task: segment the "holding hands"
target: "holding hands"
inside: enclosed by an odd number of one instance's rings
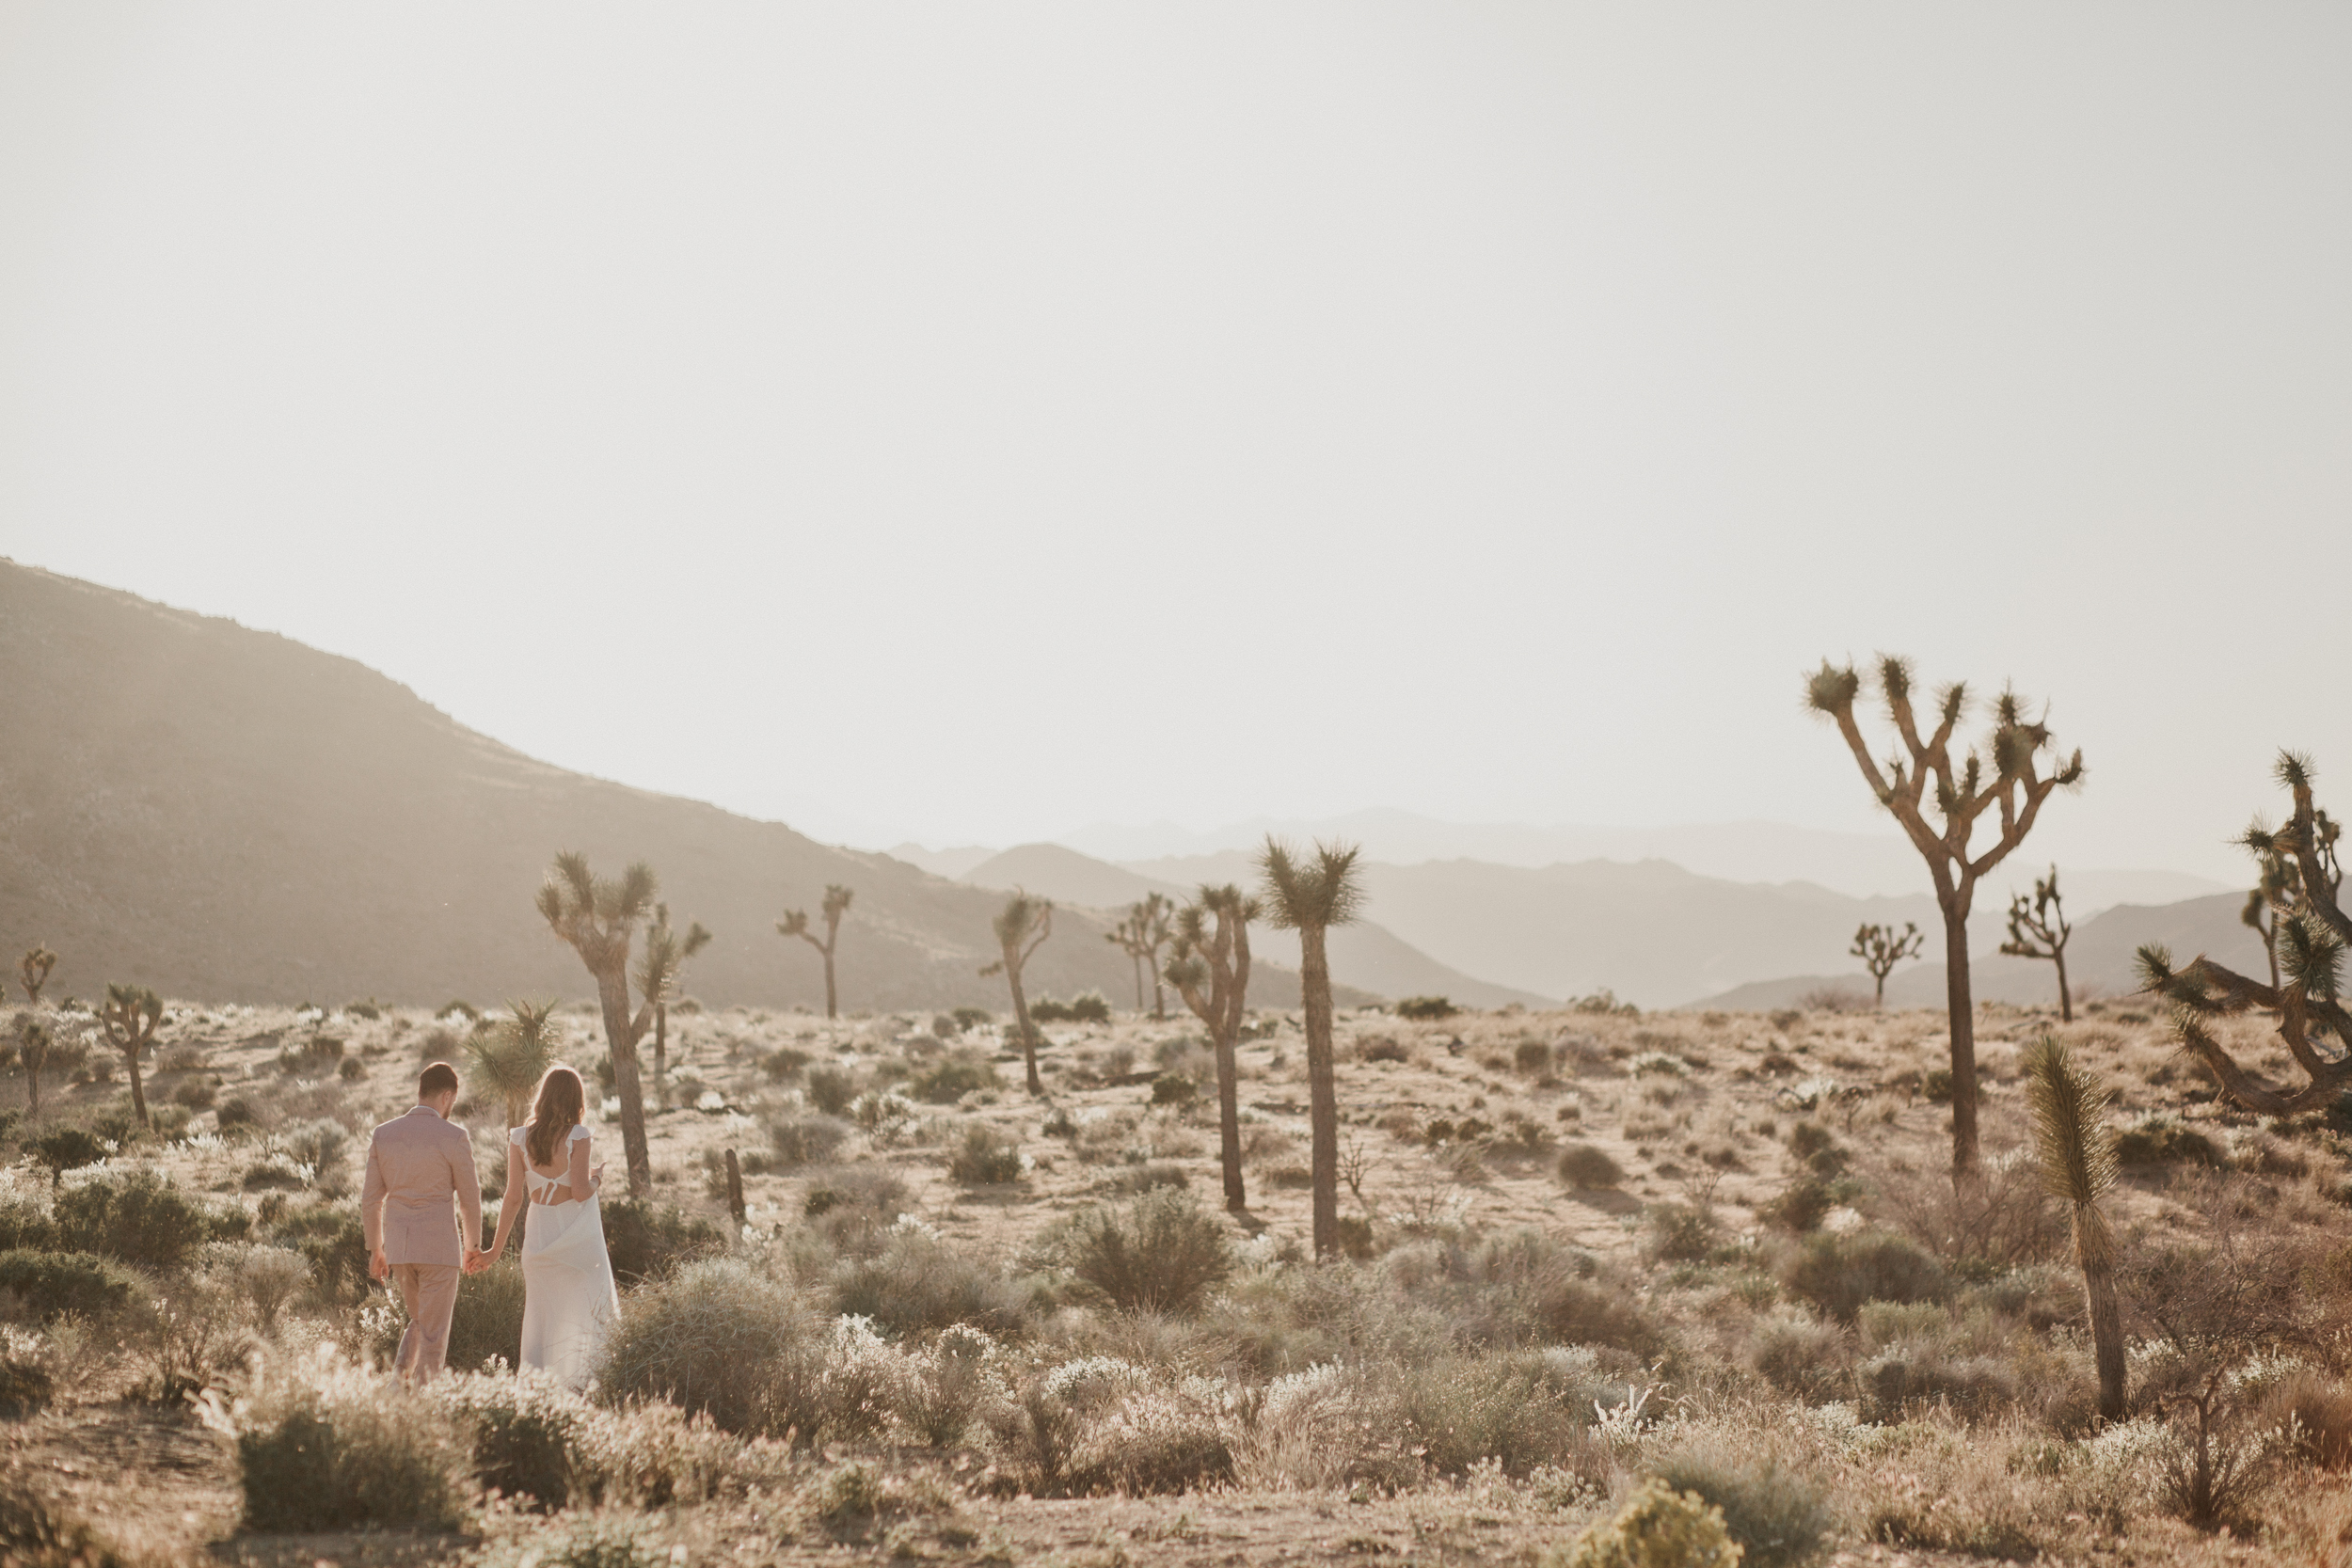
[[[467,1251],[461,1267],[466,1275],[474,1275],[486,1271],[493,1263],[497,1255],[494,1251],[485,1248],[474,1248]]]

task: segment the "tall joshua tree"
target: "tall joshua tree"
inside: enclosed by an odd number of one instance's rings
[[[106,1038],[126,1059],[135,1112],[141,1124],[151,1129],[152,1123],[144,1098],[139,1059],[151,1046],[165,1009],[161,999],[151,989],[109,983],[106,998],[100,1010],[100,1021]]]
[[[1893,969],[1907,958],[1915,957],[1922,949],[1924,938],[1914,922],[1906,922],[1899,934],[1891,924],[1864,923],[1858,929],[1850,951],[1852,956],[1862,958],[1874,980],[1874,1006],[1883,1008],[1884,985]]]
[[[1137,1013],[1143,1009],[1143,981],[1149,972],[1152,989],[1152,1017],[1165,1019],[1163,975],[1158,958],[1159,949],[1170,941],[1169,918],[1174,906],[1167,896],[1153,891],[1144,899],[1129,906],[1126,917],[1105,935],[1105,940],[1128,954],[1135,964]]]
[[[1033,1097],[1042,1097],[1043,1089],[1036,1054],[1038,1032],[1030,1020],[1023,982],[1023,969],[1039,945],[1051,934],[1052,902],[1015,890],[993,922],[993,932],[1000,945],[1001,958],[978,972],[985,976],[1002,973],[1007,976],[1025,1058],[1026,1091]]]
[[[2099,1414],[2107,1420],[2121,1419],[2124,1412],[2125,1358],[2115,1278],[2115,1254],[2111,1228],[2097,1205],[2116,1180],[2118,1165],[2113,1131],[2106,1117],[2113,1097],[2057,1039],[2046,1036],[2025,1053],[2042,1183],[2052,1197],[2069,1208],[2078,1265],[2082,1271],[2100,1386]]]
[[[1274,927],[1298,931],[1301,950],[1300,974],[1311,1096],[1312,1242],[1318,1259],[1337,1251],[1339,1159],[1331,986],[1326,945],[1327,929],[1353,922],[1365,897],[1356,865],[1359,850],[1353,846],[1316,843],[1310,857],[1269,836],[1259,855],[1267,911]]]
[[[40,1074],[46,1065],[53,1041],[48,1025],[30,1014],[20,1017],[18,1028],[18,1057],[26,1078],[29,1117],[39,1117],[40,1109]]]
[[[648,997],[633,1015],[629,1004],[629,953],[638,924],[647,918],[655,904],[658,881],[649,864],[632,862],[618,880],[594,876],[583,854],[568,851],[558,854],[537,895],[536,907],[554,933],[574,948],[596,984],[603,1024],[612,1060],[631,1196],[643,1198],[650,1195],[651,1172],[644,1121],[644,1106],[637,1047],[652,1022],[654,1006]]]
[[[655,1070],[658,1081],[666,1074],[666,1017],[668,1006],[674,1000],[682,965],[709,942],[712,934],[695,921],[682,936],[672,928],[667,903],[657,903],[636,974],[639,992],[653,1007]]]
[[[1216,1064],[1223,1180],[1227,1209],[1240,1212],[1246,1206],[1238,1119],[1236,1047],[1244,1016],[1251,962],[1247,927],[1262,915],[1262,906],[1231,884],[1200,887],[1197,899],[1177,913],[1172,937],[1174,945],[1164,976],[1208,1029]]]
[[[507,1128],[520,1126],[530,1111],[533,1090],[554,1058],[555,1039],[551,1020],[557,1004],[553,999],[538,1004],[520,1000],[509,1002],[510,1018],[478,1027],[465,1043],[470,1078],[495,1091],[502,1099]]]
[[[37,944],[22,956],[19,971],[20,983],[31,1006],[37,1008],[40,1006],[40,994],[58,958],[43,944]]]
[[[818,950],[823,961],[827,1019],[837,1017],[837,996],[835,979],[835,955],[839,927],[853,899],[853,890],[841,884],[828,884],[819,909],[827,932],[821,942],[812,932],[805,911],[789,911],[775,927],[782,936],[802,938]]]
[[[2340,1049],[2352,1039],[2352,1016],[2340,1002],[2340,971],[2352,923],[2338,902],[2343,872],[2335,855],[2339,826],[2314,804],[2310,759],[2282,752],[2275,772],[2293,797],[2293,819],[2274,832],[2257,821],[2241,840],[2259,859],[2275,855],[2291,862],[2296,874],[2290,901],[2280,910],[2275,921],[2277,984],[2265,986],[2201,957],[2176,970],[2168,950],[2153,943],[2138,949],[2142,982],[2171,1004],[2175,1037],[2215,1077],[2224,1093],[2249,1111],[2282,1117],[2327,1107],[2352,1080],[2352,1052]],[[2211,1021],[2252,1011],[2266,1012],[2308,1083],[2298,1090],[2280,1089],[2245,1070],[2212,1034]],[[2314,1036],[2336,1041],[2341,1053],[2324,1056],[2314,1044]]]
[[[2007,914],[2009,936],[1999,950],[2005,955],[2054,961],[2059,989],[2062,1022],[2071,1022],[2071,993],[2065,965],[2065,948],[2072,928],[2064,913],[2055,864],[2046,879],[2037,879],[2031,901],[2023,894],[2013,895]]]
[[[2023,700],[2005,689],[1993,705],[1993,727],[1980,749],[1972,748],[1956,763],[1951,751],[1953,736],[1969,705],[1965,685],[1953,682],[1935,692],[1935,726],[1923,739],[1914,712],[1912,667],[1901,657],[1883,657],[1876,672],[1878,689],[1895,732],[1897,750],[1883,766],[1874,758],[1854,712],[1865,683],[1854,668],[1823,665],[1807,680],[1806,702],[1813,710],[1834,721],[1880,804],[1890,812],[1926,862],[1944,923],[1952,1083],[1953,1166],[1956,1179],[1973,1175],[1978,1165],[1978,1107],[1967,923],[1978,880],[2025,840],[2051,791],[2077,784],[2085,773],[2080,751],[2058,762],[2047,724],[2026,718]],[[1979,852],[1971,852],[1971,836],[1988,811],[1997,817],[1997,836]]]

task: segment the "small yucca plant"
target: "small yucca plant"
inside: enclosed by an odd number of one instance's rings
[[[555,1039],[551,1021],[557,1004],[552,1000],[539,1004],[520,1000],[508,1003],[510,1018],[478,1029],[465,1042],[469,1078],[498,1094],[503,1101],[507,1128],[520,1126],[529,1113],[533,1090],[554,1058]]]
[[[2116,1180],[2118,1166],[2114,1131],[2106,1119],[2113,1095],[2054,1037],[2046,1036],[2026,1050],[2025,1060],[2042,1182],[2052,1196],[2070,1207],[2074,1242],[2084,1279],[2100,1385],[2100,1415],[2108,1420],[2121,1419],[2124,1408],[2125,1361],[2114,1273],[2114,1244],[2111,1227],[2097,1205]]]

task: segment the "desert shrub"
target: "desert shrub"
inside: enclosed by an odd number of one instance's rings
[[[276,1245],[254,1245],[240,1249],[234,1267],[236,1291],[244,1299],[261,1334],[271,1335],[282,1311],[312,1280],[309,1261],[296,1250]]]
[[[2287,1429],[2290,1420],[2304,1459],[2327,1470],[2352,1470],[2352,1391],[2339,1379],[2311,1368],[2297,1368],[2265,1392],[2255,1425],[2264,1430]]]
[[[1654,1259],[1677,1262],[1705,1261],[1715,1250],[1721,1232],[1713,1213],[1704,1206],[1691,1203],[1665,1203],[1652,1205],[1644,1216],[1649,1232],[1645,1248]]]
[[[14,1250],[0,1252],[0,1298],[12,1302],[19,1312],[43,1323],[68,1314],[94,1318],[106,1316],[132,1306],[140,1293],[137,1282],[114,1262],[87,1253]]]
[[[1182,1073],[1169,1072],[1161,1074],[1153,1081],[1150,1103],[1155,1106],[1188,1106],[1199,1098],[1199,1085],[1192,1077]]]
[[[1515,1046],[1512,1058],[1514,1068],[1520,1073],[1531,1076],[1536,1076],[1549,1072],[1553,1066],[1554,1056],[1552,1049],[1548,1041],[1523,1039]]]
[[[55,1250],[59,1246],[57,1227],[48,1205],[24,1195],[0,1197],[0,1251],[22,1249]]]
[[[2160,1111],[2146,1115],[2116,1133],[2115,1150],[2118,1161],[2128,1167],[2184,1163],[2218,1166],[2224,1163],[2220,1149],[2208,1135],[2182,1121],[2176,1113]]]
[[[707,1414],[722,1430],[745,1434],[778,1427],[779,1385],[820,1332],[790,1290],[739,1259],[714,1258],[688,1263],[673,1275],[647,1284],[633,1294],[607,1347],[601,1373],[601,1394],[612,1402],[661,1398],[691,1413]]]
[[[1145,1195],[1122,1210],[1103,1206],[1081,1212],[1069,1222],[1063,1247],[1068,1269],[1085,1287],[1114,1306],[1132,1311],[1183,1313],[1195,1309],[1208,1291],[1229,1275],[1232,1262],[1222,1221],[1203,1211],[1186,1190],[1163,1188]]]
[[[1758,1216],[1771,1224],[1801,1236],[1817,1230],[1829,1212],[1837,1205],[1830,1184],[1809,1172],[1789,1181],[1776,1196],[1758,1208]]]
[[[467,1498],[468,1446],[457,1416],[427,1394],[405,1392],[354,1369],[313,1364],[273,1368],[235,1407],[236,1460],[244,1495],[244,1528],[262,1533],[310,1532],[381,1526],[453,1529],[461,1522]]]
[[[691,1260],[707,1257],[725,1248],[726,1235],[709,1220],[649,1200],[623,1199],[603,1202],[601,1215],[610,1260],[617,1280],[628,1284],[659,1275]]]
[[[2036,1163],[2022,1150],[1982,1162],[1976,1180],[1955,1184],[1947,1169],[1871,1171],[1875,1216],[1893,1224],[1952,1268],[1973,1275],[2059,1256],[2068,1236],[2067,1222],[2042,1188]]]
[[[1006,1395],[999,1348],[989,1335],[969,1323],[946,1324],[930,1344],[911,1358],[910,1374],[900,1386],[895,1414],[909,1430],[932,1448],[953,1447],[977,1424],[1001,1406]]]
[[[55,1396],[56,1384],[40,1337],[10,1329],[0,1329],[0,1419],[20,1420],[48,1407]],[[15,1544],[0,1535],[0,1551]]]
[[[1636,1490],[1614,1516],[1589,1526],[1562,1548],[1543,1559],[1543,1568],[1737,1568],[1742,1552],[1726,1530],[1722,1511],[1693,1494],[1678,1493],[1661,1479],[1652,1478]]]
[[[1424,995],[1404,998],[1394,1004],[1392,1010],[1400,1018],[1416,1021],[1438,1021],[1454,1016],[1457,1010],[1447,997]]]
[[[1064,1002],[1043,997],[1029,1008],[1032,1020],[1041,1022],[1063,1022],[1106,1023],[1111,1022],[1111,1010],[1106,999],[1096,991],[1087,991]]]
[[[175,1405],[205,1388],[215,1386],[255,1348],[240,1314],[233,1259],[238,1246],[213,1246],[198,1266],[175,1276],[162,1291],[137,1305],[129,1318],[130,1344],[145,1354],[151,1374],[143,1383],[139,1392],[153,1402]]]
[[[952,1104],[968,1093],[998,1087],[1001,1084],[994,1066],[984,1054],[968,1052],[947,1053],[916,1074],[906,1086],[910,1097],[928,1103]]]
[[[1603,1276],[1597,1259],[1535,1229],[1518,1228],[1477,1240],[1430,1239],[1393,1251],[1385,1261],[1385,1272],[1402,1295],[1442,1310],[1459,1345],[1597,1346],[1651,1358],[1667,1349],[1662,1328],[1624,1282]]]
[[[262,1124],[262,1111],[251,1099],[236,1095],[218,1103],[215,1115],[217,1129],[224,1133],[242,1128],[255,1128]]]
[[[1576,1191],[1615,1189],[1624,1180],[1624,1171],[1606,1151],[1588,1143],[1569,1143],[1563,1148],[1557,1166],[1560,1179]]]
[[[868,1164],[829,1168],[812,1174],[803,1197],[803,1216],[814,1221],[842,1212],[858,1212],[886,1226],[903,1211],[908,1195],[904,1181],[889,1167]]]
[[[1376,1395],[1391,1431],[1409,1432],[1427,1466],[1442,1475],[1460,1476],[1481,1462],[1499,1463],[1508,1475],[1523,1476],[1540,1465],[1572,1467],[1589,1444],[1595,1399],[1622,1393],[1622,1386],[1602,1380],[1590,1352],[1557,1350],[1475,1351],[1397,1364],[1374,1375],[1387,1385]]]
[[[786,1082],[801,1074],[813,1059],[808,1053],[789,1047],[779,1047],[758,1057],[758,1069],[766,1077],[778,1082]]]
[[[52,1172],[54,1184],[66,1171],[96,1164],[108,1157],[105,1145],[96,1133],[84,1127],[66,1125],[54,1128],[23,1146],[36,1164]]]
[[[1787,1140],[1788,1148],[1818,1178],[1831,1181],[1845,1174],[1850,1157],[1838,1145],[1833,1133],[1818,1122],[1799,1121],[1790,1128]]]
[[[292,1157],[283,1151],[274,1151],[246,1167],[241,1180],[241,1189],[246,1192],[286,1192],[301,1190],[310,1184],[305,1168]]]
[[[463,1414],[470,1432],[471,1471],[477,1483],[509,1497],[529,1497],[547,1510],[561,1508],[573,1499],[575,1472],[580,1468],[596,1412],[583,1401],[566,1391],[548,1373],[525,1370],[513,1376],[458,1377],[439,1393],[443,1402]]]
[[[193,1111],[204,1111],[214,1109],[217,1093],[216,1087],[209,1078],[197,1075],[176,1085],[172,1095],[173,1102]]]
[[[837,1117],[844,1115],[860,1091],[854,1074],[839,1067],[827,1065],[809,1068],[805,1075],[804,1089],[809,1103],[827,1116]]]
[[[987,1008],[966,1006],[954,1008],[950,1014],[960,1031],[965,1032],[987,1025],[993,1022],[993,1014]]]
[[[1724,1529],[1741,1549],[1744,1568],[1800,1568],[1826,1553],[1837,1524],[1822,1486],[1769,1451],[1759,1456],[1749,1447],[1734,1448],[1727,1439],[1716,1437],[1687,1445],[1665,1458],[1657,1467],[1658,1478],[1680,1494],[1698,1497],[1720,1511]]]
[[[1831,1397],[1845,1380],[1853,1355],[1849,1335],[1836,1324],[1823,1322],[1801,1310],[1790,1310],[1758,1321],[1750,1338],[1749,1364],[1774,1387],[1809,1402]]]
[[[1152,1161],[1124,1168],[1110,1178],[1106,1185],[1110,1191],[1124,1196],[1136,1196],[1160,1188],[1187,1188],[1190,1183],[1189,1174],[1181,1166],[1171,1162]]]
[[[1899,1421],[1909,1408],[1920,1403],[1940,1403],[1965,1417],[1983,1417],[2015,1402],[2019,1390],[2011,1368],[1992,1356],[1952,1354],[1940,1345],[1914,1341],[1888,1345],[1857,1367],[1854,1375],[1861,1397],[1858,1408],[1863,1419],[1881,1425]]]
[[[87,1180],[58,1193],[55,1205],[60,1246],[67,1250],[90,1253],[147,1268],[166,1270],[183,1266],[211,1236],[210,1215],[167,1180],[142,1169],[122,1177]]]
[[[1845,1323],[1852,1323],[1867,1301],[1905,1303],[1948,1299],[1951,1278],[1938,1259],[1905,1238],[1883,1232],[1863,1232],[1851,1235],[1818,1234],[1808,1237],[1785,1272],[1782,1282],[1791,1294]]]
[[[947,1171],[952,1180],[963,1185],[1002,1184],[1019,1180],[1024,1174],[1024,1163],[1017,1140],[990,1123],[976,1122],[966,1125],[947,1159]]]
[[[482,1273],[462,1277],[449,1334],[444,1362],[453,1370],[469,1371],[485,1367],[494,1358],[501,1358],[509,1367],[519,1366],[525,1285],[518,1255],[511,1249]]]
[[[367,1297],[369,1287],[367,1273],[368,1255],[362,1223],[354,1209],[341,1204],[326,1204],[285,1212],[275,1225],[275,1240],[298,1251],[307,1261],[314,1291],[326,1306],[352,1307]]]
[[[1359,1059],[1367,1063],[1406,1063],[1411,1060],[1411,1053],[1403,1043],[1384,1036],[1366,1038],[1359,1044],[1358,1053]]]
[[[365,1064],[357,1058],[345,1058],[337,1069],[337,1077],[344,1083],[356,1083],[366,1076],[367,1069]]]
[[[820,1162],[832,1157],[850,1137],[850,1128],[834,1116],[822,1114],[797,1114],[781,1117],[770,1124],[769,1132],[777,1160],[786,1169]]]
[[[846,1259],[834,1271],[831,1305],[836,1313],[865,1317],[891,1332],[907,1335],[943,1330],[961,1323],[998,1336],[1016,1334],[1024,1326],[1025,1297],[1021,1290],[1000,1275],[924,1230],[911,1226],[896,1228],[880,1250],[871,1257]]]

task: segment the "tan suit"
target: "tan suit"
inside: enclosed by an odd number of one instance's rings
[[[373,1131],[361,1202],[363,1228],[371,1252],[383,1251],[411,1319],[395,1364],[404,1377],[431,1378],[443,1365],[464,1250],[479,1244],[481,1198],[470,1137],[465,1130],[421,1104]]]

